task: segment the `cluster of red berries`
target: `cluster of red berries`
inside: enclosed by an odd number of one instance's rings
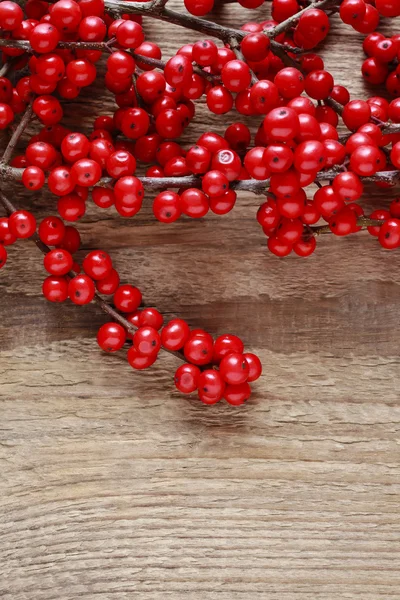
[[[385,84],[387,90],[392,96],[400,96],[400,68],[399,64],[400,58],[400,35],[397,34],[388,39],[379,32],[373,32],[366,37],[363,43],[363,47],[365,54],[369,57],[362,63],[362,75],[370,84],[377,85]]]
[[[146,186],[159,191],[153,200],[153,213],[158,221],[172,223],[182,216],[202,218],[210,211],[221,216],[233,210],[239,189],[247,189],[267,195],[256,216],[268,240],[268,249],[277,256],[313,254],[320,228],[344,237],[368,225],[368,230],[386,250],[400,247],[400,199],[393,200],[389,206],[366,216],[359,202],[363,193],[365,178],[375,179],[384,189],[400,180],[400,35],[387,38],[376,31],[380,17],[400,16],[399,0],[337,0],[334,4],[343,22],[366,35],[363,46],[368,57],[361,70],[368,82],[385,85],[395,99],[389,102],[379,95],[365,100],[351,99],[347,89],[336,83],[315,50],[331,30],[327,12],[313,6],[304,11],[304,0],[271,0],[271,19],[245,23],[230,44],[204,39],[183,46],[165,62],[159,44],[146,40],[140,17],[127,13],[116,19],[107,12],[107,0],[60,0],[49,4],[40,0],[28,0],[23,8],[8,0],[0,2],[0,34],[4,62],[23,72],[21,78],[0,77],[0,129],[8,128],[29,103],[42,128],[30,138],[24,153],[11,157],[10,168],[0,164],[1,174],[21,179],[26,189],[36,192],[45,185],[56,196],[58,216],[49,216],[39,224],[38,237],[47,248],[43,264],[48,274],[43,284],[43,295],[53,303],[69,300],[78,305],[88,304],[100,294],[111,296],[117,321],[100,327],[98,342],[103,351],[115,352],[129,342],[128,361],[135,370],[153,365],[160,349],[177,352],[185,362],[176,372],[175,383],[179,391],[190,393],[197,390],[201,401],[210,405],[224,398],[231,404],[241,404],[250,396],[250,385],[262,373],[258,357],[244,352],[242,340],[230,334],[214,339],[205,330],[191,330],[186,322],[177,318],[164,325],[162,315],[154,308],[140,308],[143,299],[139,289],[122,283],[106,251],[91,251],[80,266],[74,258],[81,242],[78,230],[71,224],[84,217],[88,195],[100,209],[114,207],[122,217],[134,217],[142,207]],[[115,96],[115,114],[97,116],[88,135],[63,127],[63,100],[73,100],[97,78],[97,63],[107,54],[104,86]],[[179,139],[195,116],[195,102],[203,97],[210,111],[219,116],[235,110],[242,116],[260,117],[254,140],[247,124],[234,120],[221,135],[211,131],[200,134],[195,144],[186,149]],[[36,234],[36,220],[29,211],[16,211],[0,220],[0,268],[7,262],[7,246]],[[214,0],[183,0],[188,11],[197,18],[213,9]],[[246,8],[258,8],[264,0],[238,0]],[[198,30],[207,30],[207,22],[192,18]],[[351,134],[339,137],[339,119]],[[162,16],[162,2],[157,4],[158,17]],[[312,183],[319,188],[309,194]]]
[[[262,370],[261,363],[256,355],[244,352],[243,342],[236,336],[228,334],[219,337],[214,341],[211,335],[202,329],[191,330],[185,320],[176,318],[165,324],[161,313],[154,308],[139,308],[142,302],[142,294],[138,288],[127,284],[121,285],[118,272],[114,269],[110,256],[102,250],[91,251],[85,258],[82,265],[83,273],[79,273],[81,267],[73,261],[72,245],[67,243],[70,250],[65,249],[65,226],[58,217],[46,217],[39,226],[39,237],[45,244],[59,245],[44,256],[44,266],[49,275],[43,282],[43,294],[50,302],[64,302],[68,298],[77,305],[84,305],[93,301],[96,291],[104,295],[112,295],[115,309],[124,314],[127,324],[137,329],[132,336],[124,326],[117,322],[106,323],[99,329],[97,340],[100,347],[107,352],[115,352],[121,350],[128,340],[133,342],[127,353],[127,360],[133,369],[142,370],[154,364],[161,349],[181,353],[186,362],[177,369],[175,376],[175,384],[178,390],[184,393],[191,393],[197,390],[200,400],[206,404],[215,404],[223,398],[232,405],[241,405],[250,397],[251,391],[249,383],[259,378]]]

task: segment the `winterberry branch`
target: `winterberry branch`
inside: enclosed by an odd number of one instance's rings
[[[107,314],[116,322],[117,322],[132,336],[138,328],[126,319],[113,307],[109,304],[97,293],[95,293],[93,301]],[[9,216],[18,210],[0,190],[0,204],[2,204],[8,216]],[[30,239],[39,249],[45,255],[52,251],[50,247],[43,243],[37,233],[34,233]],[[180,361],[187,362],[182,352],[176,352],[162,348],[162,350],[177,357]],[[71,278],[75,278],[76,273],[72,271],[66,275]]]
[[[57,44],[57,49],[68,49],[74,51],[96,50],[102,52],[113,52],[119,49],[112,45],[116,41],[113,39],[106,42],[66,42],[62,41]],[[29,41],[24,40],[4,39],[0,37],[0,47],[13,48],[23,50],[28,53],[34,53]],[[133,56],[136,60],[159,69],[164,70],[166,61],[145,56],[133,51],[126,49],[125,51]],[[219,76],[209,73],[199,66],[194,64],[193,72],[203,77],[212,83],[220,80]],[[9,70],[8,66],[4,74]],[[9,63],[5,63],[3,67]]]

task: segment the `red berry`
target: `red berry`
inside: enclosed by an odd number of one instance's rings
[[[44,296],[48,301],[53,302],[64,302],[68,297],[68,283],[66,277],[53,276],[51,275],[44,280],[42,288],[42,292]]]
[[[114,269],[112,269],[107,276],[103,279],[96,281],[96,287],[99,293],[103,294],[108,295],[114,294],[118,287],[120,282],[120,278],[118,272]]]
[[[196,188],[190,188],[181,192],[179,203],[179,207],[182,213],[192,218],[199,218],[204,217],[207,213],[209,209],[209,204],[207,196],[200,190]]]
[[[67,274],[72,268],[73,264],[73,260],[72,256],[68,251],[63,249],[58,248],[52,250],[44,256],[44,266],[47,271],[52,275],[62,276]]]
[[[380,228],[378,238],[379,242],[383,248],[388,249],[394,249],[400,247],[400,220],[391,218],[384,222]]]
[[[250,353],[246,353],[243,355],[249,367],[249,374],[247,380],[248,382],[252,382],[256,380],[261,376],[262,370],[262,365],[260,359],[254,354]]]
[[[189,394],[197,390],[198,386],[198,382],[201,372],[199,368],[193,364],[189,364],[185,363],[178,368],[175,374],[174,379],[175,385],[178,390],[183,393]]]
[[[68,295],[72,302],[78,305],[84,305],[89,303],[93,300],[95,293],[95,286],[93,280],[86,275],[78,275],[69,281],[68,288]]]
[[[219,367],[221,375],[225,382],[231,385],[237,385],[246,381],[247,381],[249,374],[249,366],[243,354],[239,353],[231,353],[224,356],[220,363]]]
[[[247,64],[240,60],[233,60],[226,63],[221,70],[221,77],[224,85],[230,92],[239,92],[248,88],[251,82],[251,73]]]
[[[213,345],[212,341],[207,337],[200,334],[196,334],[191,336],[184,346],[184,355],[187,361],[197,365],[205,365],[211,362],[212,359]]]
[[[225,383],[219,371],[211,369],[203,370],[197,380],[198,385],[199,396],[202,401],[208,404],[214,403],[222,399],[225,389]]]
[[[111,322],[103,325],[99,330],[97,336],[97,342],[101,349],[107,352],[116,352],[122,348],[126,340],[126,332],[124,328],[118,323]]]
[[[138,352],[136,348],[133,346],[128,350],[127,357],[130,366],[136,370],[142,370],[147,368],[151,366],[156,361],[157,357],[156,353],[148,356],[144,356]]]
[[[213,357],[213,361],[220,362],[227,354],[237,353],[241,354],[244,348],[243,343],[240,338],[234,335],[230,334],[225,334],[216,338],[214,345]]]
[[[0,244],[0,270],[6,264],[7,258],[7,251],[4,245]]]
[[[155,354],[157,354],[160,349],[161,345],[161,339],[159,334],[157,330],[152,327],[148,326],[143,326],[138,329],[135,333],[133,337],[133,342],[135,347],[140,354],[144,356],[149,356]]]
[[[0,220],[0,245],[8,246],[14,244],[18,238],[11,231],[9,225],[9,219],[6,217],[2,217]]]
[[[109,276],[112,270],[112,262],[110,256],[105,252],[101,250],[96,250],[89,253],[85,258],[83,262],[83,269],[87,275],[96,281],[101,280]]]
[[[163,325],[163,317],[157,309],[149,307],[145,308],[139,312],[139,316],[138,325],[142,327],[145,326],[151,327],[159,331]]]
[[[165,349],[173,351],[177,351],[181,349],[185,344],[188,339],[190,334],[190,330],[188,324],[184,320],[180,319],[173,319],[166,324],[163,328],[161,332],[161,341],[162,345]]]
[[[122,312],[133,312],[138,308],[142,301],[142,295],[139,289],[130,285],[125,284],[118,287],[114,294],[114,298],[113,298],[115,307]]]
[[[251,389],[248,383],[247,382],[237,385],[227,385],[225,389],[224,396],[225,400],[230,404],[234,406],[238,406],[243,404],[250,397],[251,393]]]
[[[153,213],[157,220],[164,223],[171,223],[177,220],[181,216],[180,199],[178,194],[172,191],[164,191],[156,196],[153,202]]]
[[[269,140],[286,142],[294,138],[297,134],[299,130],[299,119],[295,110],[287,107],[282,107],[280,108],[276,108],[270,111],[265,118],[263,124],[265,132]]]
[[[16,211],[10,215],[8,224],[11,235],[12,234],[17,238],[21,239],[25,239],[31,237],[35,233],[36,229],[36,220],[34,216],[29,211],[19,210],[21,211]]]

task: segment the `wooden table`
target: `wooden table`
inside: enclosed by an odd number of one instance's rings
[[[173,391],[172,376],[177,364],[173,357],[163,356],[153,368],[140,374],[129,369],[123,354],[110,356],[100,353],[94,336],[105,319],[96,307],[55,306],[45,302],[40,293],[43,276],[42,257],[33,245],[23,242],[10,249],[9,265],[1,271],[0,368],[0,474],[1,486],[0,597],[5,600],[118,600],[124,598],[146,600],[255,600],[261,598],[276,600],[392,600],[400,596],[399,441],[399,330],[400,252],[386,253],[364,232],[344,241],[323,235],[313,258],[279,260],[270,255],[254,215],[260,200],[243,194],[231,215],[165,225],[155,222],[149,202],[137,217],[129,221],[91,206],[80,227],[85,249],[102,247],[110,252],[124,279],[141,285],[147,305],[156,305],[165,315],[178,314],[215,334],[234,331],[263,358],[264,373],[250,402],[239,410],[223,404],[208,408]],[[359,73],[361,36],[335,22],[325,54],[328,68],[357,95],[365,94]],[[88,88],[76,102],[66,102],[66,125],[76,124],[76,113],[82,117],[79,129],[85,131],[94,114],[111,112],[99,94]],[[175,27],[146,22],[149,39],[164,40],[165,56],[193,36]],[[239,25],[246,19],[266,18],[266,5],[255,14],[229,4],[217,19]],[[206,122],[216,131],[224,132],[223,120],[198,109],[198,121],[187,130],[186,139],[194,141]],[[37,194],[34,199],[19,198],[19,206],[32,206],[37,217],[54,212],[54,199]],[[381,189],[376,198],[394,196]],[[375,200],[364,201],[368,213]]]

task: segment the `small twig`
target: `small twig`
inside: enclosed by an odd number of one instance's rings
[[[268,31],[265,33],[272,39],[292,28],[298,21],[303,14],[307,11],[311,9],[322,9],[327,8],[331,5],[340,4],[343,0],[320,0],[316,2],[313,2],[295,14],[284,21],[278,24],[275,28]]]
[[[240,43],[236,38],[232,38],[230,39],[229,40],[229,44],[234,53],[237,58],[238,59],[246,63],[246,60],[241,50]],[[250,69],[251,79],[251,84],[254,85],[259,81],[253,70]]]
[[[119,323],[132,336],[138,328],[127,320],[102,298],[99,294],[95,293],[94,302],[99,305],[101,309],[115,321]],[[37,246],[42,253],[46,255],[51,251],[50,247],[43,243],[37,233],[35,233],[28,239],[31,241]],[[0,190],[0,201],[9,216],[10,215],[18,210],[17,209]],[[178,352],[172,351],[162,348],[162,350],[177,357],[180,361],[187,362],[182,352]],[[77,274],[72,271],[67,274],[67,277],[74,278]]]
[[[8,144],[0,161],[2,165],[7,165],[14,151],[20,137],[27,126],[29,122],[32,117],[32,103],[30,103],[27,108],[20,122],[13,133]]]
[[[370,218],[365,216],[359,216],[356,223],[357,227],[361,227],[364,229],[371,226],[381,226],[385,221]],[[323,234],[332,233],[329,225],[322,225],[320,226],[309,227],[309,229],[312,233],[312,234],[317,236]]]
[[[80,50],[95,50],[103,52],[111,53],[118,50],[118,48],[111,45],[115,42],[115,38],[106,42],[59,42],[57,48],[62,49],[68,49],[73,51]],[[22,40],[4,39],[0,38],[0,47],[8,47],[21,49],[28,53],[34,53],[29,42],[30,41]],[[136,60],[159,69],[164,70],[166,62],[161,60],[145,56],[133,51],[125,50],[127,52],[131,54]],[[193,68],[193,72],[203,77],[212,83],[220,80],[220,76],[209,73],[199,66],[194,64]]]

